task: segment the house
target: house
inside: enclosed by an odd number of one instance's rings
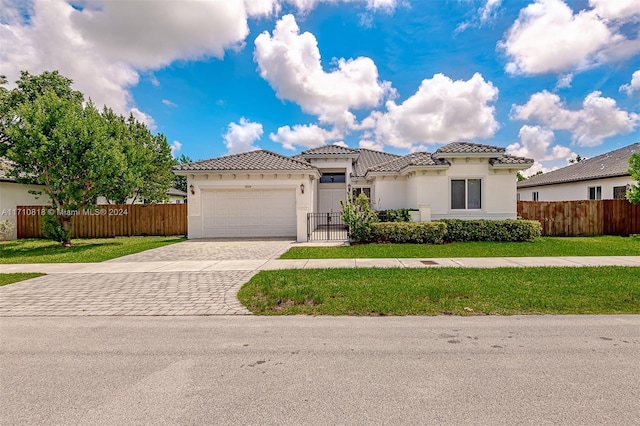
[[[626,191],[633,182],[629,172],[629,158],[634,153],[640,152],[640,143],[636,143],[547,173],[531,177],[517,184],[518,199],[524,201],[559,201],[582,200],[618,199],[626,199]]]
[[[175,174],[187,177],[188,195],[188,225],[190,238],[259,237],[292,237],[306,242],[308,234],[307,213],[340,213],[340,201],[344,201],[348,194],[366,193],[376,210],[406,208],[419,209],[421,221],[444,218],[495,219],[516,218],[516,173],[531,166],[534,160],[506,155],[504,148],[463,142],[456,142],[444,146],[433,153],[415,152],[404,156],[366,149],[354,149],[336,145],[327,145],[305,151],[291,158],[264,149],[173,166]]]
[[[10,167],[9,163],[5,158],[0,158],[0,221],[7,220],[12,224],[12,232],[6,238],[12,240],[17,238],[17,231],[16,227],[17,217],[17,206],[26,206],[43,205],[49,203],[49,197],[45,195],[37,196],[30,193],[29,191],[38,191],[42,190],[42,186],[38,185],[30,185],[19,183],[12,177],[8,176],[7,172]]]

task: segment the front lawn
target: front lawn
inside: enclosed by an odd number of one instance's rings
[[[294,247],[282,255],[281,259],[310,259],[351,258],[434,258],[467,257],[519,257],[528,256],[532,257],[581,256],[623,256],[640,255],[640,237],[596,236],[598,237],[539,237],[533,242],[461,242],[439,245],[415,244],[367,244],[344,247]]]
[[[266,315],[474,315],[482,314],[501,315],[532,314],[640,314],[640,268],[628,267],[591,267],[571,268],[553,267],[549,268],[507,268],[485,269],[449,268],[410,269],[342,269],[261,271],[243,286],[238,295],[241,302],[255,314]]]
[[[29,279],[38,277],[44,275],[40,273],[13,273],[9,274],[0,274],[0,286],[2,286]]]
[[[69,263],[100,262],[127,255],[136,253],[174,243],[185,241],[185,237],[123,237],[121,238],[82,239],[73,239],[71,248],[65,248],[59,243],[50,240],[34,239],[26,239],[0,242],[0,264],[37,263]]]

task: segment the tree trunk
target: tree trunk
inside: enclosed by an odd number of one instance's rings
[[[65,234],[66,235],[65,240],[62,244],[63,244],[63,247],[71,247],[71,226],[72,216],[64,215],[62,217],[62,223]]]

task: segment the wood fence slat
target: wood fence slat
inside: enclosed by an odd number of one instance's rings
[[[187,204],[164,204],[150,205],[134,204],[132,205],[103,205],[90,209],[91,214],[87,212],[79,212],[73,218],[73,238],[100,238],[120,236],[134,236],[155,235],[159,236],[180,235],[187,235]],[[42,218],[41,213],[48,208],[44,206],[17,206],[17,212],[16,225],[18,238],[43,238],[40,222]]]

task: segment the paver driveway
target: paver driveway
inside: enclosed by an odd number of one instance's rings
[[[237,301],[237,291],[256,273],[255,269],[243,269],[240,261],[236,270],[180,271],[123,273],[118,271],[118,263],[147,262],[225,260],[267,260],[274,258],[289,248],[291,242],[282,240],[248,241],[192,240],[112,260],[113,273],[66,273],[52,274],[18,283],[0,287],[0,316],[75,316],[122,315],[241,315],[250,313]]]

